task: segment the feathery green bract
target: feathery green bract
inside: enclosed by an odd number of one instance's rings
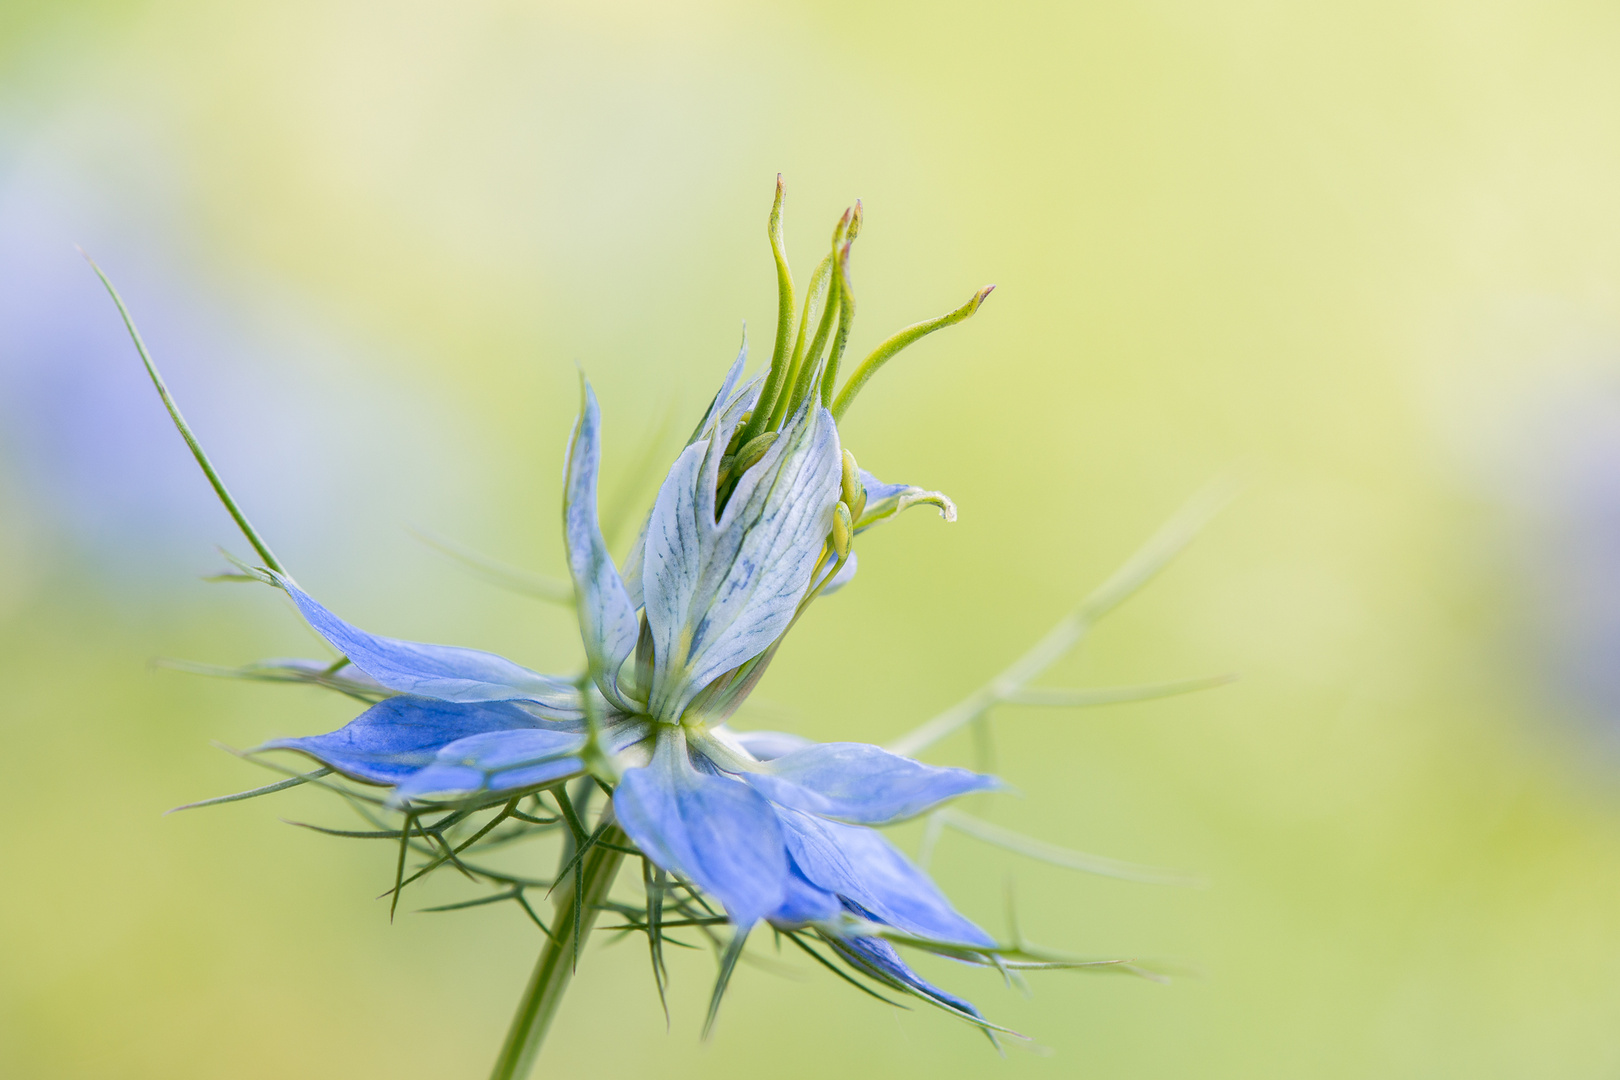
[[[347,678],[339,674],[348,661],[339,659],[335,664],[322,666],[270,661],[254,663],[232,668],[167,658],[153,660],[153,666],[213,677],[264,682],[305,684],[333,690],[364,702],[371,703],[389,695],[389,691],[367,680]]]
[[[1017,661],[975,693],[888,745],[892,752],[909,756],[920,752],[987,713],[994,706],[1026,692],[1027,684],[1079,643],[1094,623],[1146,584],[1178,555],[1210,520],[1237,494],[1239,484],[1235,478],[1222,478],[1193,497],[1135,553]]]
[[[721,957],[719,968],[703,1027],[703,1038],[711,1037],[720,1006],[734,970],[752,927],[739,926],[734,931],[731,939]]]
[[[309,773],[241,792],[205,799],[174,807],[165,812],[166,815],[186,810],[218,805],[254,798],[304,784],[311,780],[331,774],[333,770],[328,767],[321,767]]]
[[[643,885],[646,898],[646,930],[654,979],[667,1027],[670,1021],[667,997],[668,975],[663,956],[663,910],[668,873],[643,857]]]

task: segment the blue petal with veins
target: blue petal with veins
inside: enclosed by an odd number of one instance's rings
[[[982,1014],[967,1000],[936,987],[919,976],[902,960],[893,945],[880,938],[864,936],[828,939],[829,945],[853,966],[900,983],[922,996],[975,1019],[982,1019]]]
[[[787,629],[804,594],[830,528],[832,508],[838,497],[841,460],[835,424],[826,410],[808,401],[762,458],[740,478],[718,522],[714,511],[720,455],[732,425],[720,422],[712,439],[696,441],[683,452],[658,495],[646,542],[643,591],[657,656],[650,710],[662,720],[675,721],[699,689],[718,676],[761,653]]]
[[[432,762],[400,783],[389,800],[397,805],[429,796],[460,796],[516,790],[553,781],[583,771],[583,763],[575,754],[585,746],[586,738],[582,733],[542,728],[522,728],[480,733],[455,740],[440,748]]]
[[[777,817],[768,802],[748,786],[728,776],[695,768],[688,754],[682,729],[666,725],[660,729],[657,748],[648,767],[627,769],[613,795],[613,809],[622,828],[643,852],[662,868],[680,874],[719,899],[737,926],[746,928],[775,910],[782,902],[786,888],[787,858]]]
[[[991,946],[995,940],[953,908],[931,879],[875,830],[834,822],[778,806],[777,811],[781,832],[794,865],[811,884],[860,906],[874,918],[913,935],[975,946]]]
[[[826,743],[808,746],[772,760],[765,769],[744,774],[744,779],[777,804],[857,824],[875,825],[893,823],[924,812],[943,801],[972,792],[996,789],[1002,785],[997,778],[957,768],[930,766],[864,743]]]
[[[810,923],[822,922],[831,923],[845,911],[836,895],[813,884],[791,860],[783,901],[768,917],[773,925],[789,929],[798,928]]]
[[[518,700],[533,702],[553,719],[573,719],[582,716],[577,689],[569,681],[536,673],[495,654],[472,649],[412,642],[370,634],[336,617],[286,577],[270,572],[276,583],[288,593],[308,623],[356,667],[386,687],[401,693],[461,703]]]
[[[600,415],[593,389],[584,383],[584,406],[575,427],[565,465],[564,525],[569,564],[574,586],[581,637],[593,665],[596,683],[610,703],[629,712],[634,707],[618,688],[618,671],[637,644],[639,626],[634,607],[607,548],[600,529],[597,508],[597,482],[600,454]]]
[[[397,784],[431,763],[442,748],[458,740],[491,732],[551,727],[523,707],[513,702],[459,703],[413,696],[397,696],[381,701],[339,730],[321,735],[274,740],[262,748],[298,750],[350,777],[377,784]]]

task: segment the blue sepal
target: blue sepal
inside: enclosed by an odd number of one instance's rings
[[[773,802],[826,817],[866,825],[889,824],[921,813],[946,800],[971,792],[995,789],[1002,785],[997,778],[957,768],[930,766],[865,743],[819,743],[774,759],[765,770],[746,774],[747,781]]]
[[[286,591],[310,625],[356,667],[389,689],[402,693],[452,702],[475,702],[521,700],[534,702],[552,719],[575,719],[582,715],[578,691],[569,681],[536,673],[495,654],[472,649],[412,642],[370,634],[335,616],[283,575],[270,573],[278,585]]]
[[[447,797],[520,790],[551,782],[583,771],[583,762],[575,755],[586,744],[585,734],[545,728],[521,728],[481,733],[458,739],[439,749],[432,762],[401,782],[389,800],[397,805],[431,796]]]
[[[931,879],[875,830],[833,822],[781,807],[777,809],[782,834],[793,863],[810,883],[858,905],[876,919],[916,936],[977,946],[992,946],[995,940],[955,910]]]
[[[649,711],[662,720],[675,722],[695,695],[713,679],[765,651],[791,625],[825,543],[839,489],[840,453],[835,425],[827,411],[807,401],[758,462],[740,477],[717,520],[715,492],[720,459],[731,428],[742,416],[734,407],[750,401],[745,396],[721,413],[713,435],[689,445],[671,469],[657,496],[643,554],[643,600],[657,655]]]
[[[831,923],[845,911],[836,895],[811,883],[796,866],[790,862],[783,902],[768,917],[771,923],[783,928],[796,928],[812,923]]]
[[[865,936],[855,936],[843,938],[828,937],[828,944],[853,966],[878,976],[882,979],[900,984],[916,994],[977,1020],[983,1020],[982,1015],[971,1002],[941,989],[921,978],[902,960],[893,945],[881,938]]]
[[[660,728],[657,747],[649,766],[626,770],[613,796],[613,807],[619,823],[639,848],[661,868],[681,875],[720,900],[738,927],[749,927],[782,904],[787,874],[787,858],[777,817],[767,801],[748,786],[728,776],[696,769],[689,757],[682,729],[667,725]]]
[[[618,687],[618,671],[636,646],[639,630],[635,607],[606,547],[597,516],[597,487],[600,453],[600,413],[593,390],[586,382],[583,387],[584,402],[565,461],[564,533],[582,640],[592,663],[594,677],[604,696],[615,706],[628,711],[634,708]]]
[[[440,749],[458,740],[494,731],[541,728],[543,723],[520,705],[510,702],[457,703],[415,696],[397,696],[378,703],[339,730],[320,735],[281,739],[266,744],[262,749],[288,749],[300,751],[354,779],[379,784],[396,784],[433,762]]]

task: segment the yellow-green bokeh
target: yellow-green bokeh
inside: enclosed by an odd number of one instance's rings
[[[1050,842],[1207,874],[1211,888],[1178,891],[1077,876],[947,838],[934,869],[964,910],[999,933],[1011,877],[1024,933],[1057,949],[1170,958],[1198,973],[1169,986],[1059,973],[1033,978],[1033,999],[948,964],[925,970],[1052,1051],[997,1060],[971,1030],[929,1012],[895,1013],[795,960],[800,979],[744,968],[712,1045],[697,1040],[709,959],[678,960],[669,1034],[637,943],[592,950],[546,1052],[544,1075],[658,1076],[1605,1077],[1620,1071],[1620,764],[1549,696],[1514,645],[1528,602],[1512,577],[1514,520],[1469,477],[1500,400],[1558,370],[1607,370],[1569,340],[1620,355],[1620,13],[1600,3],[498,3],[307,3],[0,6],[0,165],[48,151],[174,236],[167,259],[249,312],[296,310],[338,342],[329,376],[419,407],[398,429],[353,403],[372,462],[328,457],[325,429],[309,423],[310,456],[256,483],[262,500],[290,506],[316,469],[378,475],[367,509],[303,523],[282,554],[310,589],[373,630],[494,648],[563,671],[578,660],[566,616],[462,577],[404,532],[419,523],[538,570],[558,570],[558,472],[582,365],[602,397],[609,472],[624,470],[674,398],[685,423],[725,368],[743,319],[768,349],[774,296],[764,224],[775,173],[787,175],[789,248],[803,280],[842,207],[862,197],[856,348],[998,284],[980,315],[891,364],[848,416],[844,440],[874,472],[947,490],[962,508],[955,526],[920,511],[862,540],[859,583],[806,618],[759,693],[808,736],[885,740],[959,698],[1006,664],[1209,478],[1237,466],[1250,488],[1176,566],[1046,681],[1094,685],[1239,671],[1238,684],[1202,695],[1108,710],[998,713],[998,768],[1019,790],[975,809]],[[166,806],[262,782],[261,773],[210,747],[336,726],[345,706],[312,693],[147,672],[157,654],[230,664],[311,647],[276,597],[71,553],[35,490],[0,471],[0,778],[10,802],[0,903],[0,1074],[21,1077],[481,1076],[539,942],[511,909],[386,920],[389,851],[307,835],[276,820],[341,815],[305,792],[173,818]],[[422,481],[386,471],[419,438],[455,446],[459,472]],[[221,513],[178,556],[201,574],[234,536]],[[257,407],[246,397],[192,417],[205,435]],[[110,273],[151,277],[128,245]],[[318,401],[325,376],[292,389]],[[970,760],[962,738],[940,760]]]

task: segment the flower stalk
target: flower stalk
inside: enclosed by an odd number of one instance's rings
[[[491,1073],[491,1080],[521,1080],[528,1076],[574,974],[579,952],[588,938],[617,875],[624,856],[625,834],[616,826],[610,825],[579,861],[579,871],[558,884],[556,898],[558,916],[537,961]]]

